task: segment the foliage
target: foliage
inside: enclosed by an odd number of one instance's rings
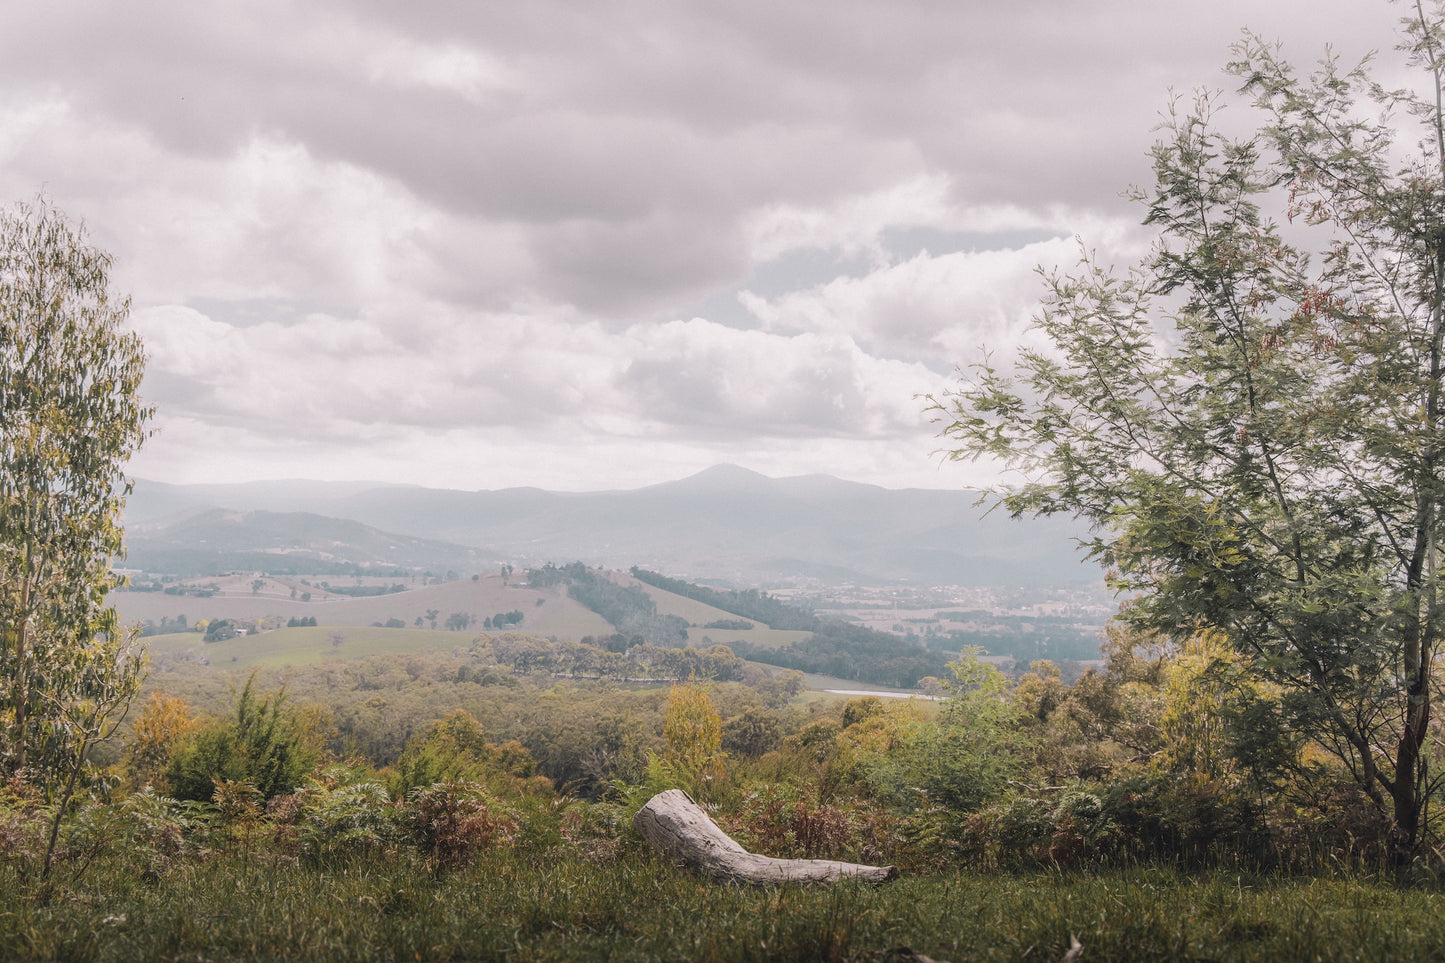
[[[1217,98],[1203,94],[1188,111],[1173,113],[1154,152],[1155,186],[1136,193],[1160,239],[1140,266],[1123,277],[1085,257],[1075,274],[1054,274],[1036,327],[1049,349],[1022,351],[1016,376],[982,362],[955,394],[933,404],[959,459],[994,455],[1026,473],[1027,483],[1000,492],[1012,514],[1075,512],[1097,525],[1093,552],[1114,568],[1116,585],[1142,594],[1130,617],[1182,639],[1208,627],[1240,652],[1239,670],[1280,688],[1274,721],[1316,741],[1344,764],[1394,826],[1397,858],[1408,861],[1423,845],[1430,793],[1427,743],[1443,611],[1436,602],[1445,492],[1438,447],[1445,385],[1445,250],[1439,225],[1445,206],[1445,117],[1440,107],[1445,9],[1421,4],[1407,17],[1402,48],[1423,77],[1427,94],[1383,90],[1364,70],[1329,59],[1303,77],[1271,45],[1247,37],[1230,67],[1264,116],[1255,135],[1234,141],[1216,123]],[[1293,223],[1287,232],[1261,210],[1271,202]],[[1421,137],[1413,157],[1397,142]]]
[[[611,859],[634,842],[626,821],[654,792],[682,786],[706,801],[729,828],[759,818],[757,838],[771,846],[815,824],[849,858],[879,858],[917,868],[945,868],[967,859],[998,867],[1128,865],[1143,859],[1177,860],[1189,865],[1312,868],[1334,855],[1352,865],[1378,867],[1383,841],[1380,822],[1344,770],[1274,721],[1282,700],[1216,632],[1173,644],[1126,621],[1110,626],[1103,663],[1069,686],[1054,667],[1041,661],[1015,680],[1005,679],[974,653],[963,653],[936,702],[868,697],[788,703],[789,682],[749,667],[747,683],[698,684],[720,725],[719,742],[692,758],[668,745],[668,687],[511,674],[492,661],[526,637],[482,637],[466,648],[389,657],[364,657],[287,671],[284,727],[307,758],[346,758],[352,781],[379,783],[397,805],[400,834],[380,847],[427,853],[407,821],[414,794],[448,781],[485,788],[492,816],[516,821],[515,846],[559,846],[569,839]],[[236,812],[219,820],[212,845],[255,844],[245,815],[247,771],[216,766],[193,797]],[[156,683],[194,699],[199,714],[223,705],[196,680],[223,680],[180,663],[160,666]],[[261,825],[278,824],[289,797],[284,790]],[[198,740],[172,741],[172,757],[188,759]],[[483,845],[457,860],[474,861],[491,850]],[[235,726],[228,721],[204,723],[201,731]]]
[[[145,881],[153,882],[171,872],[187,860],[199,858],[214,840],[217,823],[215,809],[205,804],[177,801],[146,788],[127,796],[119,805],[95,804],[84,806],[65,824],[60,847],[57,851],[64,862],[83,867],[91,861],[108,857],[122,861],[129,871]]]
[[[742,713],[727,720],[723,726],[721,748],[730,755],[748,757],[757,757],[780,747],[783,735],[783,723],[778,714],[759,707],[749,707]]]
[[[940,803],[954,810],[971,811],[1000,794],[1009,780],[1023,772],[1026,758],[1026,737],[1020,730],[1017,704],[1010,698],[1008,681],[995,667],[979,660],[977,650],[963,652],[958,661],[949,664],[956,680],[950,684],[952,697],[946,700],[935,719],[923,719],[908,705],[887,712],[880,707],[844,729],[840,738],[857,745],[860,731],[872,729],[878,733],[866,761],[868,786],[878,797],[906,809],[924,800]]]
[[[123,754],[123,767],[132,785],[139,786],[161,783],[158,788],[164,791],[168,788],[164,783],[164,771],[180,742],[195,732],[201,725],[194,717],[188,703],[183,699],[156,691],[151,693],[138,718],[132,723],[130,735]]]
[[[444,865],[453,866],[469,861],[479,853],[493,846],[511,844],[515,839],[519,828],[516,818],[482,786],[475,783],[446,781],[415,790],[407,796],[406,826],[420,848]]]
[[[683,685],[674,686],[668,696],[663,734],[667,743],[667,760],[685,776],[687,783],[683,788],[704,799],[709,783],[723,774],[725,757],[721,749],[722,735],[722,720],[705,686],[690,682]]]
[[[211,800],[218,782],[227,781],[252,785],[267,801],[276,795],[293,791],[320,760],[317,749],[307,745],[304,726],[298,725],[296,716],[287,704],[284,687],[270,696],[256,695],[254,673],[247,681],[235,702],[234,721],[214,722],[201,727],[178,747],[166,770],[166,778],[174,794],[182,800]]]
[[[371,778],[343,767],[333,767],[308,780],[292,794],[273,798],[268,806],[276,821],[279,839],[296,850],[299,855],[314,861],[331,862],[387,851],[400,840],[402,817],[385,786]]]
[[[783,785],[764,785],[744,794],[736,811],[723,818],[723,828],[752,851],[784,858],[818,858],[873,862],[886,860],[897,845],[891,831],[896,820],[885,810],[866,804],[839,805],[820,801],[816,789]]]
[[[921,678],[945,673],[946,655],[931,652],[916,644],[891,634],[834,620],[818,619],[811,638],[788,646],[776,648],[736,640],[731,644],[740,657],[805,672],[811,672],[886,686],[911,687]]]
[[[122,548],[120,513],[129,485],[123,465],[142,442],[152,412],[138,400],[144,360],[140,340],[123,329],[130,303],[110,291],[111,256],[89,245],[84,229],[73,225],[43,197],[0,214],[0,776],[21,773],[67,795],[74,786],[87,750],[124,711],[137,690],[141,657],[104,598],[117,581],[109,567]]]
[[[510,777],[515,780],[525,780],[534,775],[535,764],[528,750],[515,740],[499,746],[487,741],[481,723],[464,709],[456,709],[445,717],[434,722],[426,734],[412,741],[397,762],[396,774],[391,787],[396,796],[407,796],[417,789],[443,782],[484,782],[497,777]]]
[[[675,681],[695,676],[718,681],[737,680],[743,675],[743,662],[727,645],[713,645],[701,650],[692,646],[663,647],[645,643],[639,635],[629,640],[620,633],[600,641],[588,635],[578,642],[544,640],[514,633],[506,633],[491,640],[491,651],[499,662],[521,672],[543,670],[559,675],[620,681]]]

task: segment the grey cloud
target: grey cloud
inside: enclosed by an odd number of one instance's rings
[[[664,432],[721,439],[884,436],[904,428],[870,391],[860,365],[866,361],[843,342],[812,338],[795,341],[752,335],[728,335],[698,324],[667,327],[650,335],[643,350],[616,379],[615,387],[638,407],[637,415],[660,426]]]
[[[725,283],[746,269],[745,247],[740,237],[719,224],[715,228],[688,222],[671,213],[620,225],[594,221],[561,225],[536,237],[532,251],[548,270],[554,290],[571,302],[618,317],[651,313],[662,305],[702,294],[709,286]]]
[[[847,371],[825,366],[793,370],[787,377],[759,386],[758,392],[742,399],[726,390],[718,366],[704,361],[678,365],[674,360],[649,360],[634,361],[619,385],[637,397],[640,415],[663,427],[664,433],[709,438],[845,436],[857,433],[863,411],[863,396]]]
[[[1170,5],[1144,2],[995,4],[909,3],[659,3],[389,4],[147,5],[141,9],[63,3],[31,8],[5,48],[0,74],[16,85],[57,87],[89,109],[123,119],[179,151],[224,156],[260,133],[296,141],[318,156],[376,171],[445,210],[526,227],[539,272],[517,291],[555,291],[587,311],[612,316],[658,310],[746,280],[747,254],[736,236],[741,216],[767,202],[822,204],[932,169],[950,175],[959,202],[1070,203],[1121,210],[1118,192],[1146,173],[1144,152],[1167,85],[1219,81],[1227,44],[1250,19],[1278,24],[1304,6],[1216,5],[1183,21]],[[353,58],[386,32],[475,49],[517,70],[523,85],[476,104],[444,91],[376,82]]]
[[[924,373],[886,367],[885,357],[939,367],[940,355],[987,333],[1014,338],[1032,289],[1001,268],[994,287],[954,275],[879,271],[931,253],[1021,246],[1076,229],[1066,217],[1137,219],[1117,194],[1148,174],[1146,151],[1168,88],[1231,83],[1219,70],[1243,25],[1288,38],[1291,56],[1306,62],[1332,37],[1346,56],[1392,44],[1393,10],[1357,0],[1228,0],[1186,7],[1149,0],[982,2],[822,0],[673,0],[395,3],[390,0],[267,0],[123,5],[53,0],[10,5],[0,37],[0,108],[8,118],[38,104],[64,104],[34,129],[0,130],[0,181],[23,195],[47,183],[143,281],[137,304],[195,306],[228,326],[248,355],[231,363],[174,331],[174,371],[157,363],[150,386],[162,404],[186,417],[297,438],[542,425],[558,434],[596,412],[617,430],[726,440],[913,436],[893,384]],[[419,44],[471,53],[497,68],[498,82],[469,91],[373,71],[372,55],[411,57]],[[850,206],[920,180],[949,185],[934,216],[884,201],[853,224]],[[302,337],[313,306],[386,342],[312,345]],[[775,209],[828,222],[813,241],[806,222],[761,254],[756,223]],[[1023,210],[998,236],[962,229],[970,207]],[[747,315],[735,297],[743,289],[761,295],[777,316],[764,342],[768,319]],[[720,325],[655,330],[690,308]],[[247,338],[263,322],[275,322],[290,338]],[[552,350],[580,340],[598,355]],[[816,332],[807,349],[781,336]]]

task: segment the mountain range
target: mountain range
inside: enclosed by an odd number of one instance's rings
[[[465,491],[354,482],[286,481],[178,486],[138,479],[126,505],[127,566],[151,571],[256,569],[323,570],[329,565],[468,571],[503,563],[525,566],[576,561],[612,568],[638,566],[678,577],[743,587],[815,580],[827,584],[882,584],[1036,586],[1099,582],[1098,566],[1084,562],[1075,542],[1086,530],[1072,519],[1012,520],[1000,511],[985,516],[976,492],[963,490],[887,489],[819,474],[775,479],[728,464],[680,480],[632,490],[567,493],[528,488]]]

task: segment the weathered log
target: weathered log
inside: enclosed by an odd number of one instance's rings
[[[673,789],[657,794],[634,816],[633,825],[652,846],[672,858],[679,860],[698,873],[719,881],[763,885],[787,883],[824,883],[849,878],[880,882],[894,878],[898,875],[894,866],[881,867],[818,859],[780,859],[750,853],[730,837],[682,790]]]

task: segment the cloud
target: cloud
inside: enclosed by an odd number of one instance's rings
[[[625,355],[631,359],[615,385],[637,405],[637,413],[669,433],[683,432],[725,437],[879,437],[914,428],[920,421],[913,393],[929,374],[921,367],[870,357],[847,337],[814,333],[783,336],[757,331],[740,331],[700,319],[631,329]]]
[[[1038,271],[1071,268],[1081,254],[1079,237],[1059,237],[1015,247],[990,250],[969,249],[937,254],[925,251],[902,261],[885,264],[859,276],[846,276],[769,299],[745,290],[740,296],[744,306],[772,332],[846,331],[871,355],[939,366],[962,362],[987,345],[1008,347],[1023,341],[1046,286]],[[1143,252],[1142,238],[1121,224],[1095,224],[1091,246],[1128,263]]]
[[[222,0],[202,7],[173,0],[127,6],[56,0],[15,7],[0,38],[0,197],[23,199],[43,188],[112,252],[152,358],[145,389],[161,407],[162,435],[141,462],[180,479],[202,472],[319,474],[348,471],[398,480],[531,481],[563,487],[665,477],[731,460],[782,475],[817,469],[875,480],[939,476],[915,393],[936,391],[981,343],[1014,351],[1041,292],[1034,265],[1072,262],[1076,236],[1122,264],[1134,259],[1142,236],[1120,190],[1147,177],[1147,146],[1169,90],[1230,83],[1218,70],[1243,24],[1290,40],[1289,51],[1306,62],[1333,36],[1346,56],[1392,45],[1390,10],[1349,0],[1228,1],[1187,9],[1141,0],[987,5],[910,0],[892,4],[674,0],[399,5],[381,0]]]

